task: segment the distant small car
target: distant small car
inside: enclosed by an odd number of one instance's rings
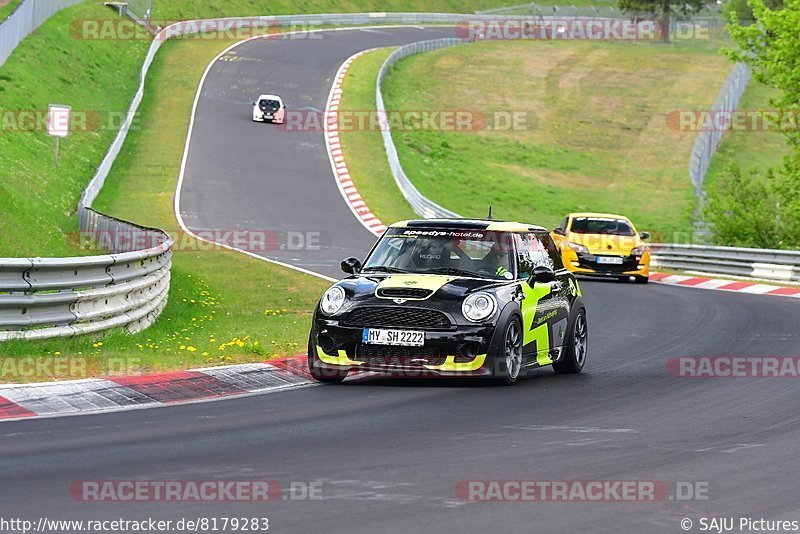
[[[576,274],[591,276],[609,277],[627,280],[633,277],[636,282],[645,284],[649,281],[650,248],[644,241],[651,236],[646,232],[638,233],[630,219],[621,215],[598,213],[571,213],[565,217],[560,226],[554,229],[551,234],[561,252],[562,260],[565,267]]]
[[[258,122],[271,122],[277,124],[283,124],[285,120],[286,108],[284,103],[280,96],[276,95],[265,94],[261,96],[254,102],[252,120]]]

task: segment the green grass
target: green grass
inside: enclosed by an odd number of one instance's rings
[[[496,112],[527,112],[527,126],[509,131],[492,131],[480,128],[469,132],[413,131],[393,132],[405,170],[424,195],[465,216],[484,216],[491,203],[498,218],[523,220],[554,227],[567,212],[583,210],[621,212],[632,217],[639,227],[655,233],[655,239],[669,239],[674,233],[691,231],[691,193],[687,168],[694,134],[669,129],[666,117],[672,110],[705,109],[710,106],[731,67],[729,61],[702,43],[676,43],[668,47],[657,43],[597,43],[587,42],[485,42],[413,56],[398,64],[385,83],[387,109],[466,110],[492,117]]]
[[[732,165],[738,165],[743,171],[758,170],[762,172],[766,169],[780,167],[784,157],[790,152],[786,145],[785,137],[779,132],[767,131],[728,130],[725,135],[717,153],[712,160],[705,182],[706,188],[715,182],[717,177]],[[777,96],[777,91],[756,81],[752,81],[745,92],[738,108],[743,111],[765,110],[772,109],[768,101],[771,97]]]
[[[65,37],[72,19],[109,17],[111,12],[101,5],[90,2],[62,11],[21,44],[0,70],[0,120],[1,124],[0,145],[0,257],[52,255],[76,255],[72,243],[77,225],[75,215],[76,205],[81,192],[101,161],[116,132],[109,128],[93,128],[89,131],[76,131],[61,141],[59,169],[55,169],[53,161],[54,141],[42,128],[32,131],[19,131],[21,112],[36,112],[45,119],[49,103],[69,104],[75,112],[86,112],[95,117],[109,117],[110,112],[120,113],[126,111],[135,92],[138,75],[148,44],[141,41],[101,41],[78,40]]]
[[[22,1],[23,0],[0,0],[0,23],[7,18]]]

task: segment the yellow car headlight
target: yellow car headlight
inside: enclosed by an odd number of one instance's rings
[[[577,253],[581,253],[585,254],[590,252],[589,251],[587,247],[583,245],[571,242],[568,242],[568,246]]]

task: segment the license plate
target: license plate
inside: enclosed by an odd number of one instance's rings
[[[398,345],[403,346],[424,346],[425,333],[421,331],[393,330],[365,328],[363,331],[362,342],[366,344]]]
[[[597,256],[597,264],[610,264],[621,265],[623,262],[623,258],[619,257],[601,256]]]

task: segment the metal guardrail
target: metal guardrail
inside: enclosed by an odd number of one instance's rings
[[[674,270],[753,278],[773,281],[792,282],[800,282],[800,252],[796,251],[705,246],[701,245],[656,244],[652,246],[652,267]]]
[[[71,336],[98,332],[114,328],[123,328],[130,332],[140,331],[153,323],[166,304],[169,292],[172,239],[161,230],[146,228],[101,214],[91,209],[91,203],[98,193],[104,179],[121,145],[114,145],[81,200],[78,210],[79,226],[83,236],[111,253],[107,255],[66,258],[0,258],[0,342],[18,339],[28,340]],[[25,0],[0,25],[0,66],[5,62],[20,42],[54,14],[84,0]]]
[[[718,124],[708,124],[696,138],[691,154],[689,169],[690,179],[697,195],[703,196],[703,185],[711,160],[718,149],[725,131],[728,129],[728,121],[715,121]],[[729,116],[738,109],[739,102],[746,89],[751,78],[749,67],[743,63],[736,63],[726,80],[710,110],[709,121],[714,121],[715,115]]]
[[[84,0],[24,0],[6,19],[0,22],[0,66],[2,66],[21,41],[40,26],[44,22],[52,16],[63,9],[78,4]]]
[[[107,255],[69,258],[26,258],[0,259],[0,341],[62,337],[93,333],[114,328],[124,328],[129,332],[138,332],[153,323],[166,304],[169,290],[172,240],[161,230],[146,228],[106,216],[86,208],[80,215],[83,236],[94,240],[113,252]]]
[[[400,190],[408,203],[417,214],[424,218],[456,218],[460,215],[437,204],[420,193],[407,176],[400,162],[396,147],[393,140],[387,117],[382,91],[382,84],[392,66],[404,58],[414,54],[448,47],[461,45],[470,42],[460,39],[447,38],[418,42],[400,47],[391,54],[382,65],[377,78],[376,89],[376,110],[378,115],[387,158],[393,176]]]

